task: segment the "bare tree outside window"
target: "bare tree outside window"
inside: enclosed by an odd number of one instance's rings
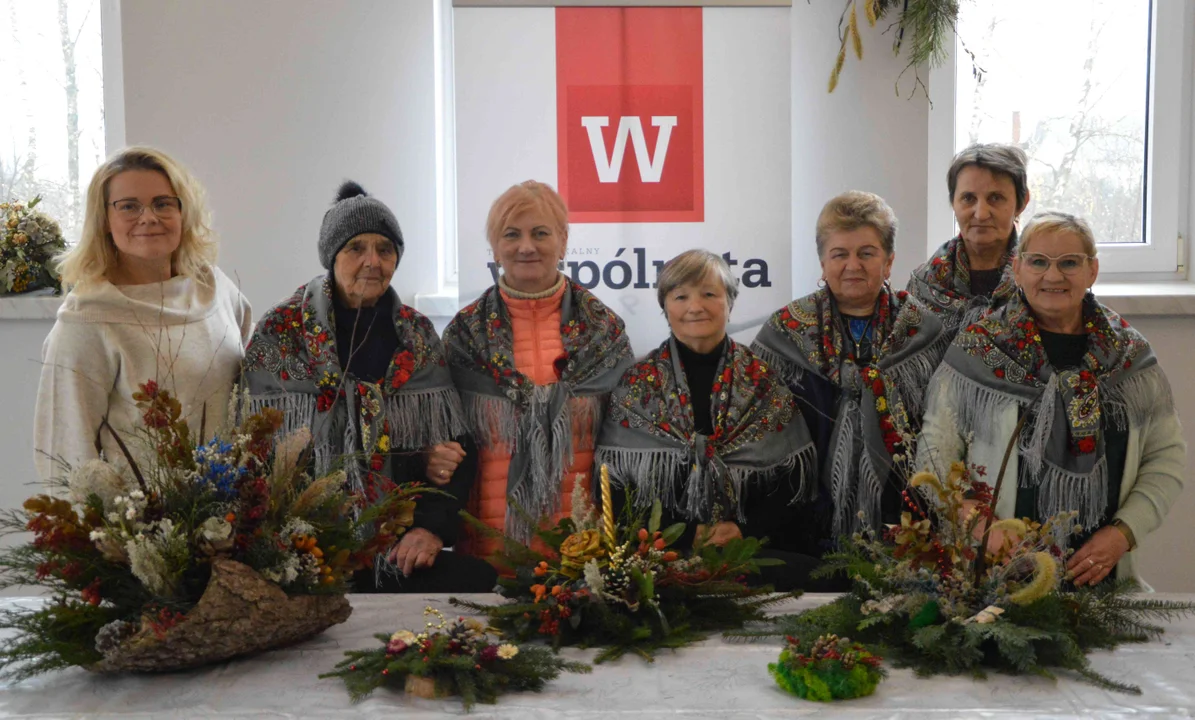
[[[39,195],[44,199],[38,208],[58,221],[69,244],[76,242],[80,235],[84,211],[84,194],[92,173],[105,157],[100,0],[0,0],[0,201],[14,200],[27,201]]]
[[[984,73],[959,73],[956,100],[956,150],[978,141],[1019,144],[1030,157],[1029,178],[1032,201],[1026,216],[1042,208],[1060,209],[1087,217],[1100,243],[1144,243],[1146,136],[1149,74],[1150,0],[1001,0],[965,3],[960,8],[959,32]]]

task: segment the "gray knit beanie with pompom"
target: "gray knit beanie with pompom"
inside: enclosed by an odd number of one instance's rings
[[[322,223],[318,245],[320,262],[325,269],[332,270],[337,253],[353,238],[361,234],[376,233],[388,237],[394,244],[400,262],[404,249],[404,240],[396,217],[384,203],[368,194],[358,183],[347,181],[340,186],[335,201],[325,214]]]

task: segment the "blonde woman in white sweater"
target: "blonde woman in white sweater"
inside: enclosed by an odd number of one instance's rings
[[[43,363],[35,419],[35,461],[40,477],[47,479],[62,475],[62,462],[74,466],[97,456],[97,437],[110,460],[122,457],[111,432],[97,433],[104,418],[138,455],[135,439],[140,416],[133,395],[142,384],[152,380],[179,399],[190,426],[197,431],[203,418],[209,436],[227,417],[230,393],[252,325],[251,306],[235,285],[215,265],[216,243],[208,224],[203,189],[184,167],[160,151],[145,147],[132,147],[119,152],[97,169],[89,186],[82,240],[60,258],[63,284],[70,288],[42,350]]]

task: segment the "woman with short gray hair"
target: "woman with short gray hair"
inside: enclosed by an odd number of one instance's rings
[[[668,519],[689,522],[689,531],[678,544],[723,544],[740,536],[769,537],[770,553],[789,563],[784,571],[766,574],[763,579],[780,588],[808,587],[807,573],[815,561],[794,554],[787,537],[795,530],[796,504],[804,498],[804,488],[812,487],[816,461],[813,443],[787,388],[752,351],[727,336],[727,321],[738,289],[725,260],[706,250],[690,250],[670,260],[661,270],[657,293],[672,333],[662,345],[626,372],[612,394],[595,461],[608,466],[615,485],[632,495],[634,505],[646,511],[658,499]]]
[[[832,548],[833,540],[863,527],[878,529],[881,523],[899,522],[900,494],[904,486],[901,464],[920,425],[924,391],[949,342],[938,319],[907,292],[894,292],[887,283],[895,254],[896,216],[880,196],[853,190],[829,200],[818,217],[815,234],[825,287],[780,309],[765,323],[752,347],[788,383],[815,438],[821,463],[821,492],[805,525],[811,530],[805,552],[816,555]]]
[[[1017,244],[1016,222],[1030,201],[1027,174],[1027,155],[1017,146],[997,144],[975,144],[955,156],[947,175],[949,195],[959,229],[958,236],[941,246],[928,261],[915,270],[907,289],[938,315],[952,334],[974,321],[988,308],[997,307],[1012,297],[1016,289],[1011,267]]]

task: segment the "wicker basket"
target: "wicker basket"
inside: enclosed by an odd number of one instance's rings
[[[161,672],[187,669],[284,646],[303,640],[347,619],[353,611],[345,595],[311,595],[291,597],[247,566],[231,560],[219,558],[213,561],[211,579],[200,600],[182,622],[164,631],[156,631],[146,623],[90,669],[97,672]]]

